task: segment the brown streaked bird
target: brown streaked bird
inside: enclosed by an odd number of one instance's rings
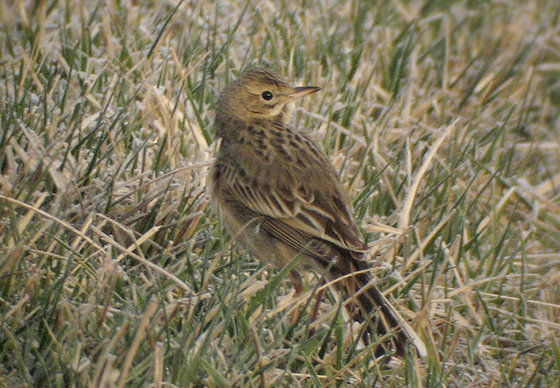
[[[218,99],[215,122],[216,135],[221,142],[210,176],[211,196],[222,220],[231,234],[258,259],[270,262],[281,268],[296,259],[291,275],[296,290],[302,290],[301,271],[310,270],[326,276],[344,297],[353,299],[346,305],[350,316],[360,322],[369,321],[366,332],[370,335],[389,333],[395,352],[402,356],[408,346],[414,347],[420,357],[425,356],[426,350],[422,341],[376,286],[365,256],[367,248],[352,216],[350,202],[332,165],[316,144],[303,133],[296,131],[288,125],[291,102],[321,89],[313,86],[294,87],[270,71],[262,68],[250,68],[224,89]],[[381,320],[370,316],[378,310]]]

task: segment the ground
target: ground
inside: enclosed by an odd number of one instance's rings
[[[0,52],[0,387],[148,387],[406,387],[556,387],[560,378],[560,16],[556,1],[382,1],[247,1],[243,2],[19,0],[0,3],[2,31]],[[284,272],[261,265],[232,241],[212,210],[204,187],[213,152],[213,112],[218,92],[244,68],[256,64],[269,66],[297,84],[321,86],[322,91],[299,102],[292,125],[309,133],[329,156],[352,200],[361,230],[370,245],[378,283],[426,342],[429,357],[376,360],[371,347],[364,349],[341,310],[336,296],[328,291],[315,321],[310,320],[319,280],[309,273],[304,294],[296,297]]]

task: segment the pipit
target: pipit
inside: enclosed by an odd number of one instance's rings
[[[236,80],[225,87],[218,99],[215,122],[216,136],[222,140],[210,175],[210,190],[212,199],[224,224],[232,236],[256,257],[282,268],[294,260],[295,264],[290,275],[297,292],[302,289],[301,272],[309,270],[325,276],[342,296],[351,300],[346,306],[350,316],[360,322],[365,322],[367,336],[390,334],[390,345],[384,344],[381,353],[394,348],[396,354],[402,356],[408,346],[413,346],[421,357],[427,353],[422,341],[376,286],[365,256],[368,249],[353,218],[350,202],[338,178],[334,168],[320,149],[307,135],[290,127],[291,103],[297,99],[319,91],[319,86],[294,87],[272,72],[262,68],[251,68],[240,75]],[[378,320],[374,317],[376,311],[380,312]]]

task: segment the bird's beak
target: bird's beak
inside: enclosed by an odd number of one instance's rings
[[[322,89],[320,87],[310,86],[306,86],[304,87],[298,87],[294,88],[294,90],[290,95],[289,100],[295,100],[318,91]]]

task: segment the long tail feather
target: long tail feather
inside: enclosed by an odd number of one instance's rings
[[[390,340],[394,345],[397,355],[402,356],[406,353],[406,349],[410,346],[414,347],[419,357],[424,358],[427,354],[424,343],[407,322],[397,311],[389,301],[372,282],[373,279],[366,273],[361,273],[348,278],[343,282],[335,282],[342,293],[353,300],[346,305],[350,315],[357,321],[361,322],[368,321],[365,340],[368,341],[367,334],[372,336],[376,335],[380,336],[389,334]],[[378,320],[375,316],[376,311],[381,313]]]

